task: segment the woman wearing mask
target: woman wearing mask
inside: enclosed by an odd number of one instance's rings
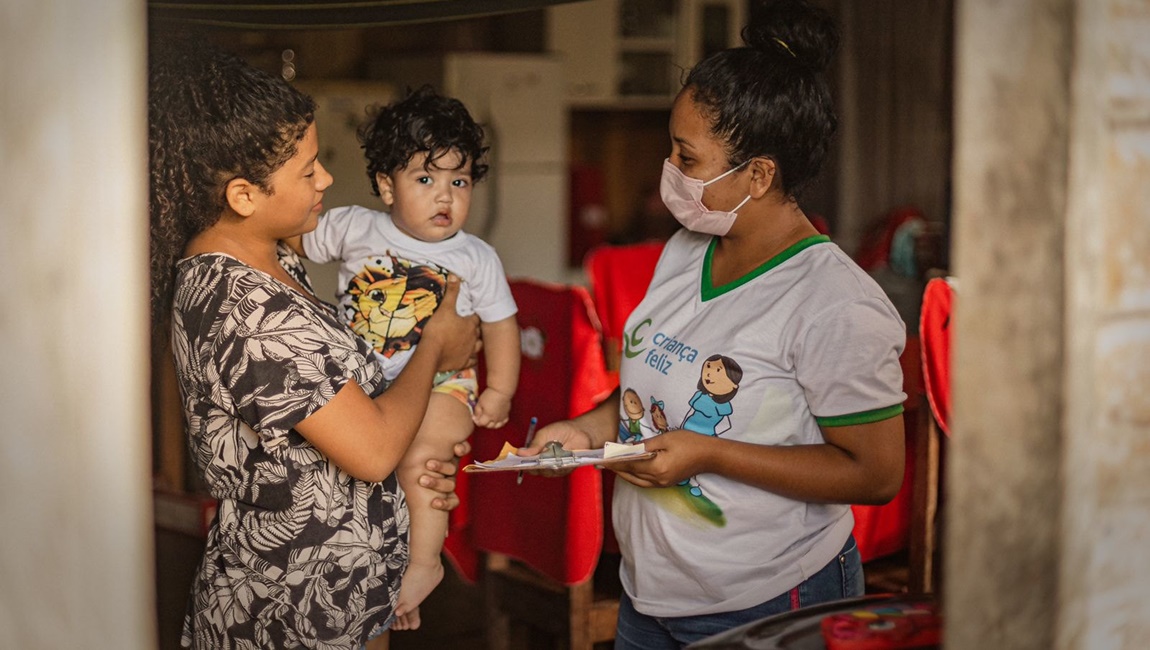
[[[649,421],[639,428],[655,458],[616,466],[614,524],[623,555],[621,604],[615,648],[672,649],[777,612],[862,594],[863,580],[848,503],[886,503],[897,493],[903,476],[902,381],[898,358],[906,341],[903,323],[882,290],[834,244],[816,231],[797,203],[798,192],[816,175],[837,124],[822,74],[838,43],[830,16],[797,0],[773,3],[743,34],[747,46],[717,53],[693,68],[674,104],[670,122],[671,151],[663,170],[661,197],[684,228],[667,243],[647,294],[626,323],[620,388],[635,392],[643,403],[658,402],[671,429],[662,433]],[[621,405],[617,394],[586,415],[540,429],[532,449],[556,439],[570,449],[593,448],[618,439]]]

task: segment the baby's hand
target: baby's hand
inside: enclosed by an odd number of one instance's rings
[[[482,392],[478,399],[474,411],[473,420],[476,426],[487,428],[499,428],[505,425],[508,420],[511,402],[511,396],[489,388]]]

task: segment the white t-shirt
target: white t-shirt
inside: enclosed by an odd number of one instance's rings
[[[340,261],[336,298],[346,320],[355,332],[372,344],[388,380],[395,379],[413,352],[424,324],[439,303],[448,272],[460,276],[462,283],[456,310],[461,315],[477,314],[482,322],[495,322],[514,315],[517,311],[501,262],[493,246],[463,231],[442,242],[426,242],[414,238],[397,229],[388,213],[357,206],[331,209],[319,219],[318,227],[301,238],[306,258],[318,263]]]
[[[683,230],[667,243],[646,296],[626,322],[621,377],[620,439],[658,435],[659,430],[686,428],[703,434],[766,445],[795,445],[824,443],[820,427],[874,422],[901,414],[904,397],[899,357],[905,344],[905,328],[897,312],[877,284],[825,236],[806,238],[735,282],[713,289],[710,280],[710,237]],[[854,527],[849,505],[804,503],[713,474],[702,474],[679,486],[647,490],[616,481],[613,521],[623,554],[622,583],[639,611],[652,616],[688,616],[747,609],[787,592],[826,565],[841,549]]]

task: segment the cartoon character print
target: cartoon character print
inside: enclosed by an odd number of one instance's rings
[[[636,391],[628,387],[622,392],[621,404],[623,415],[620,420],[619,431],[619,440],[624,443],[635,443],[644,439],[643,431],[646,426],[642,421],[645,411],[642,401]]]
[[[741,367],[734,359],[716,353],[704,361],[695,393],[689,401],[689,408],[680,428],[711,436],[718,436],[731,428],[730,416],[733,412],[732,401],[736,395],[743,375]],[[690,506],[705,518],[720,526],[725,522],[721,508],[705,495],[695,475],[678,483],[676,487],[687,500]]]
[[[664,402],[656,399],[653,395],[650,399],[651,402],[650,409],[652,425],[654,426],[655,430],[661,433],[665,432],[669,430],[669,424],[664,409]]]
[[[734,412],[731,403],[738,391],[743,372],[739,364],[734,359],[718,354],[709,357],[704,361],[696,392],[689,402],[689,410],[680,428],[707,435],[716,436],[730,429],[730,415]],[[720,430],[719,426],[725,423],[726,427]]]
[[[373,258],[349,283],[348,289],[351,305],[348,309],[351,329],[384,357],[390,358],[396,353],[412,349],[417,345],[424,326],[439,304],[446,285],[447,270],[416,264],[398,258],[389,252],[385,257]]]

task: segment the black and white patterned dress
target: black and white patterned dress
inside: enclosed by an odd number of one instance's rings
[[[173,345],[193,458],[219,508],[194,585],[181,644],[197,648],[357,648],[381,630],[391,617],[408,557],[408,513],[394,474],[382,483],[363,482],[344,473],[294,430],[295,425],[327,403],[350,378],[374,396],[385,387],[382,372],[372,358],[371,348],[340,323],[330,305],[321,307],[270,276],[223,254],[204,254],[178,262],[173,325]],[[285,245],[279,248],[281,264],[310,292],[310,285],[300,261]]]

